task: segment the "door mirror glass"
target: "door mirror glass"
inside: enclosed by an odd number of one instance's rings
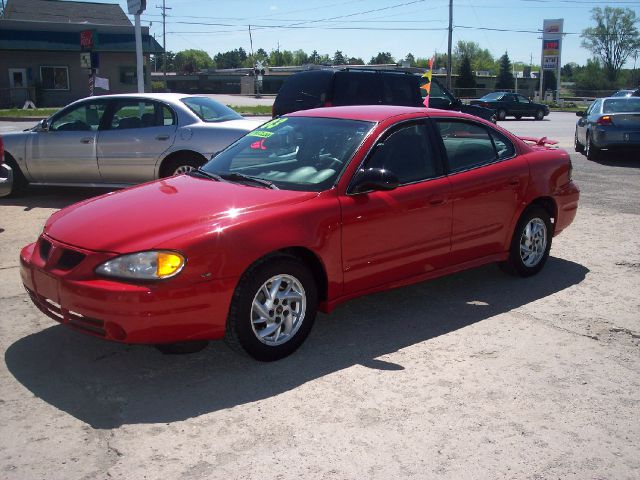
[[[576,116],[580,117],[584,117],[585,115],[585,111],[577,111],[576,114]]]
[[[351,190],[354,194],[372,191],[387,191],[392,190],[398,187],[399,183],[398,177],[388,170],[377,168],[371,168],[364,170],[359,170],[354,177],[354,178]]]
[[[47,119],[43,119],[38,122],[39,123],[35,126],[35,130],[40,132],[44,132],[49,130],[49,125],[47,121]]]

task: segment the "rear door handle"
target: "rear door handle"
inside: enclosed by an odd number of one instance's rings
[[[169,139],[169,135],[163,134],[159,135],[157,135],[156,138],[158,140],[167,140]]]
[[[85,137],[80,139],[80,142],[84,144],[88,144],[92,143],[93,139],[94,138],[87,137]]]
[[[445,203],[446,202],[445,197],[438,195],[433,195],[429,197],[428,201],[430,205],[435,206],[441,205]]]

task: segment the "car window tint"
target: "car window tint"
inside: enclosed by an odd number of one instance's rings
[[[498,159],[502,160],[513,157],[515,154],[515,147],[511,141],[507,137],[496,131],[492,130],[490,134],[493,140],[497,153]]]
[[[160,107],[162,111],[162,123],[164,126],[168,126],[175,125],[176,123],[176,116],[173,111],[172,109],[165,105],[161,105]]]
[[[56,131],[93,131],[98,130],[101,120],[106,108],[106,102],[88,102],[68,110],[63,111],[60,116],[54,118],[50,124],[49,130]]]
[[[220,122],[229,120],[242,119],[243,117],[230,108],[214,100],[207,97],[185,97],[180,99],[190,110],[202,120],[206,122]]]
[[[405,184],[436,177],[440,175],[440,170],[432,152],[431,143],[428,139],[427,127],[423,124],[413,124],[394,131],[381,142],[377,144],[370,157],[365,163],[364,168],[376,168],[388,170],[396,176],[401,184]]]
[[[447,155],[448,164],[452,173],[463,171],[483,165],[495,162],[498,158],[497,152],[491,137],[485,127],[472,123],[461,121],[454,121],[438,120],[437,123],[439,132],[442,138]]]
[[[519,103],[529,104],[531,102],[527,98],[521,95],[518,95],[517,98]]]
[[[115,129],[145,128],[160,125],[156,118],[154,102],[133,99],[131,100],[120,100],[117,104],[111,121],[110,128]]]
[[[332,71],[311,71],[309,72],[303,72],[293,75],[287,79],[280,89],[276,98],[274,107],[278,116],[292,111],[303,110],[322,106],[327,99],[327,93],[329,89],[333,75]]]
[[[345,105],[364,105],[379,104],[380,95],[379,76],[374,72],[365,72],[345,71],[335,73],[332,104],[336,106]]]
[[[640,99],[636,98],[628,97],[623,97],[619,99],[604,100],[602,109],[603,113],[622,113],[629,112],[640,113]]]
[[[382,74],[383,90],[383,104],[406,106],[421,106],[421,99],[419,93],[419,83],[418,78],[412,75],[398,74]]]

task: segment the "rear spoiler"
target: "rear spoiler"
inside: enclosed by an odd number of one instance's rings
[[[548,139],[546,136],[541,138],[521,136],[517,138],[519,138],[529,144],[540,146],[544,147],[557,145],[558,143],[557,141]],[[557,148],[556,146],[552,148]]]

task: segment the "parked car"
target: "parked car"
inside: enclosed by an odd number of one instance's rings
[[[576,112],[579,119],[576,124],[574,145],[575,151],[584,153],[588,159],[592,160],[597,158],[605,150],[625,150],[640,151],[640,97],[610,97],[595,100],[586,111]]]
[[[617,91],[610,96],[612,97],[628,97],[633,95],[634,91],[635,90],[619,90]]]
[[[0,135],[0,197],[8,196],[12,189],[13,183],[13,171],[4,161],[4,146],[2,137]]]
[[[15,170],[12,193],[16,193],[29,183],[43,184],[86,185],[102,184],[115,185],[135,184],[184,172],[203,164],[214,154],[263,122],[244,118],[229,108],[207,97],[177,94],[127,94],[90,97],[74,102],[26,131],[4,134],[6,162]]]
[[[354,297],[422,281],[491,262],[500,262],[513,273],[528,277],[543,269],[553,239],[574,220],[580,192],[572,180],[570,157],[565,151],[545,146],[545,139],[529,144],[489,122],[457,112],[393,106],[356,106],[325,108],[297,112],[271,120],[231,145],[198,170],[81,202],[52,214],[37,241],[21,249],[20,260],[22,281],[37,307],[55,320],[81,332],[118,342],[156,344],[226,338],[226,342],[260,360],[274,360],[292,353],[309,334],[318,308],[325,312]]]
[[[477,100],[471,100],[470,104],[495,109],[499,121],[503,120],[508,116],[513,116],[517,119],[524,117],[533,117],[537,120],[541,120],[550,113],[549,107],[543,104],[535,103],[523,95],[515,93],[505,92],[494,92],[486,95]]]
[[[424,107],[420,85],[422,80],[420,76],[409,72],[388,70],[338,69],[322,69],[305,71],[294,74],[283,84],[273,104],[272,115],[274,117],[301,110],[323,107],[357,105],[391,105]],[[475,106],[465,105],[433,77],[431,90],[430,107],[467,113],[495,122],[495,110]]]

